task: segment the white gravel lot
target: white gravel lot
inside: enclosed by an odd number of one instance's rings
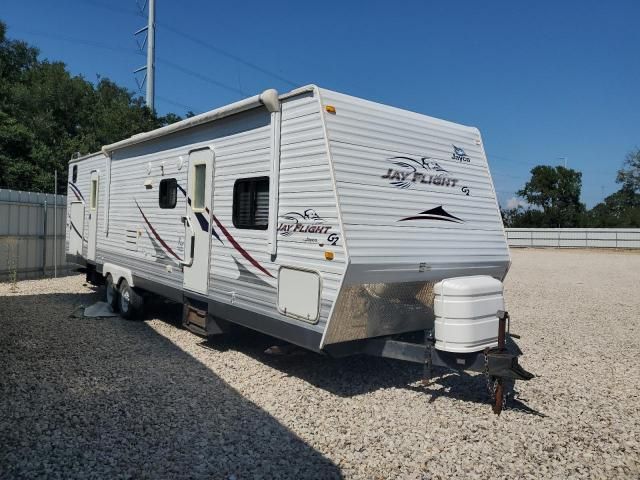
[[[90,304],[99,296],[78,277],[19,282],[15,294],[8,284],[0,284],[0,478],[213,478],[241,480],[251,478],[484,478],[640,478],[640,253],[604,251],[513,250],[513,265],[505,287],[513,331],[522,335],[523,366],[540,376],[528,383],[518,383],[519,407],[495,417],[486,401],[484,377],[444,373],[429,387],[420,386],[421,367],[388,360],[360,357],[335,360],[308,353],[278,357],[262,354],[270,339],[255,334],[229,338],[210,344],[176,326],[178,309],[156,304],[143,323],[119,319],[87,319],[70,316],[78,304]]]

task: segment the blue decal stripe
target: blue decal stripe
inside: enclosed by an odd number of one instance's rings
[[[202,230],[207,232],[209,229],[209,222],[202,213],[198,212],[195,215]],[[191,199],[187,195],[186,190],[178,184],[177,185],[178,188],[186,198],[189,205],[191,205]],[[224,243],[213,227],[211,229],[211,233],[220,243],[224,245]],[[211,215],[209,209],[205,207],[205,209],[208,215]]]
[[[202,230],[204,231],[208,231],[209,229],[209,223],[205,218],[203,214],[199,212],[195,212],[195,216],[199,223]]]

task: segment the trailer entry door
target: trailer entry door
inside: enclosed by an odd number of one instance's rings
[[[212,210],[212,200],[213,164],[214,154],[210,148],[190,151],[189,160],[188,185],[188,195],[186,207],[185,226],[185,244],[184,289],[203,294],[207,293],[208,288]]]
[[[84,232],[84,204],[79,201],[70,203],[70,210],[68,218],[69,225],[68,226],[68,245],[68,253],[73,255],[82,256],[83,254]]]
[[[87,260],[94,261],[95,263],[96,253],[96,248],[97,226],[99,202],[99,171],[91,171],[90,189],[89,210],[88,214],[89,224],[87,244],[88,242],[87,251]]]

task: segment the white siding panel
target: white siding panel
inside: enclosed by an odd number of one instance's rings
[[[423,115],[325,90],[321,90],[323,103],[334,105],[337,110],[336,114],[326,114],[329,137],[332,141],[383,149],[398,150],[407,154],[424,155],[440,158],[451,158],[451,143],[464,148],[468,155],[476,159],[482,158],[482,149],[475,141],[477,137],[477,129],[437,119]]]
[[[232,220],[234,182],[240,178],[270,175],[270,147],[269,128],[265,127],[245,132],[243,136],[247,149],[238,143],[228,155],[227,138],[217,138],[214,147],[216,151],[214,187],[213,213],[239,245],[272,276],[267,275],[239,252],[214,224],[223,242],[213,240],[209,296],[217,300],[316,330],[323,329],[335,298],[344,267],[344,254],[341,242],[333,248],[335,256],[333,261],[324,260],[324,248],[317,243],[318,235],[293,234],[289,237],[278,235],[277,256],[273,260],[267,250],[267,230],[236,229]],[[279,215],[313,209],[324,221],[323,225],[331,226],[325,237],[332,233],[341,235],[337,220],[337,211],[317,99],[311,95],[306,94],[286,100],[282,106]],[[277,309],[277,274],[282,265],[316,270],[322,278],[322,290],[319,322],[315,325],[283,316]]]
[[[292,213],[309,214],[307,219],[299,218],[299,223],[304,227],[320,225],[328,230],[324,233],[313,233],[295,232],[288,236],[278,234],[278,265],[315,270],[320,274],[322,286],[319,325],[323,327],[327,320],[336,297],[345,268],[345,250],[339,223],[335,192],[333,187],[318,99],[310,95],[305,95],[282,103],[282,129],[280,173],[279,224],[291,222],[284,216],[295,217]],[[334,260],[326,260],[324,256],[325,249],[334,253]],[[336,245],[331,245],[328,239],[332,234],[337,238]],[[312,220],[312,215],[317,215],[320,219]]]
[[[294,119],[297,117],[306,117],[318,113],[318,100],[311,91],[307,93],[299,96],[294,99],[289,100],[282,103],[282,117],[283,121],[289,121]]]
[[[185,229],[181,219],[186,210],[186,197],[179,188],[176,207],[172,209],[160,209],[158,200],[160,179],[175,178],[183,190],[188,191],[187,182],[189,151],[204,147],[212,147],[216,156],[216,174],[221,173],[220,180],[227,187],[227,191],[216,192],[214,183],[214,203],[221,193],[231,197],[233,186],[233,178],[224,176],[226,171],[235,177],[256,176],[256,165],[261,165],[269,160],[270,131],[268,111],[262,109],[256,109],[211,123],[186,130],[114,152],[111,176],[111,197],[108,235],[99,242],[98,249],[99,261],[112,263],[133,269],[135,274],[182,290],[183,277],[180,262],[184,255]],[[213,238],[214,252],[221,252],[221,248]],[[145,180],[152,181],[152,189],[145,188]],[[226,241],[220,230],[216,229],[217,234]],[[151,173],[147,173],[149,162],[152,166]],[[267,168],[261,174],[269,174]],[[145,220],[137,205],[146,216]],[[153,226],[154,234],[147,222]],[[137,243],[131,240],[137,236]],[[240,169],[232,170],[240,164]]]
[[[186,189],[186,177],[188,169],[188,149],[184,147],[176,150],[154,152],[152,146],[149,153],[132,157],[121,156],[112,160],[108,226],[108,232],[105,236],[102,226],[103,222],[99,222],[98,235],[97,258],[100,263],[112,263],[132,270],[134,274],[178,289],[182,289],[182,271],[179,263],[184,254],[184,227],[180,219],[185,214],[186,199],[179,189],[175,209],[159,209],[159,184],[162,179],[176,178],[178,185]],[[182,168],[178,170],[178,159],[181,154],[185,160]],[[151,180],[152,189],[145,188],[145,180]],[[147,172],[151,162],[151,173]],[[100,209],[102,217],[105,209]]]
[[[397,280],[397,269],[405,265],[416,270],[420,262],[430,266],[452,264],[459,275],[459,265],[473,265],[473,274],[484,264],[494,273],[497,265],[507,266],[509,255],[493,185],[477,129],[445,121],[328,91],[321,90],[322,103],[335,106],[336,114],[324,113],[330,145],[349,256],[357,271],[367,272],[366,264],[376,265],[376,271],[388,268],[393,278]],[[456,151],[453,146],[464,149],[464,155]],[[437,215],[442,208],[446,215]],[[448,275],[445,268],[441,275]]]
[[[338,181],[352,183],[358,183],[373,187],[380,187],[389,191],[390,180],[386,177],[390,171],[406,173],[411,171],[399,166],[393,162],[407,162],[400,157],[407,155],[399,151],[385,150],[348,144],[332,142],[332,155],[342,161],[334,163]],[[408,190],[415,192],[431,190],[436,191],[441,187],[447,193],[463,196],[484,197],[493,199],[493,194],[487,168],[482,165],[476,165],[462,164],[446,158],[431,159],[447,172],[432,171],[426,176],[421,176],[420,172],[407,174]],[[454,186],[439,187],[428,182],[439,176],[449,179]],[[419,160],[426,155],[408,157]],[[469,190],[462,191],[465,186]]]

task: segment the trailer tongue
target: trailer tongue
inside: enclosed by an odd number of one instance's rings
[[[509,395],[505,390],[505,380],[531,380],[534,376],[519,365],[518,358],[522,353],[513,341],[507,346],[509,315],[504,309],[503,283],[490,276],[478,275],[444,279],[434,285],[433,311],[435,315],[434,328],[426,330],[418,339],[415,335],[386,336],[368,339],[357,345],[350,343],[349,349],[360,348],[361,353],[417,363],[424,365],[424,383],[428,384],[432,376],[432,367],[443,367],[463,371],[481,372],[486,376],[488,389],[494,403],[493,412],[500,415]],[[339,354],[340,349],[329,349],[330,353]]]
[[[417,363],[424,366],[423,384],[428,385],[433,377],[432,367],[442,367],[460,371],[470,371],[483,373],[487,380],[487,387],[493,403],[493,412],[499,415],[506,404],[508,392],[505,391],[505,380],[520,380],[527,381],[535,378],[533,374],[525,370],[519,365],[518,358],[521,354],[514,342],[513,349],[506,348],[506,338],[510,335],[506,327],[509,317],[508,312],[500,311],[496,314],[499,319],[498,336],[498,346],[491,348],[486,347],[483,351],[458,353],[439,350],[432,330],[425,332],[424,342],[415,342],[387,337],[365,340],[362,345],[361,353],[369,355]],[[338,349],[333,352],[339,354]]]

